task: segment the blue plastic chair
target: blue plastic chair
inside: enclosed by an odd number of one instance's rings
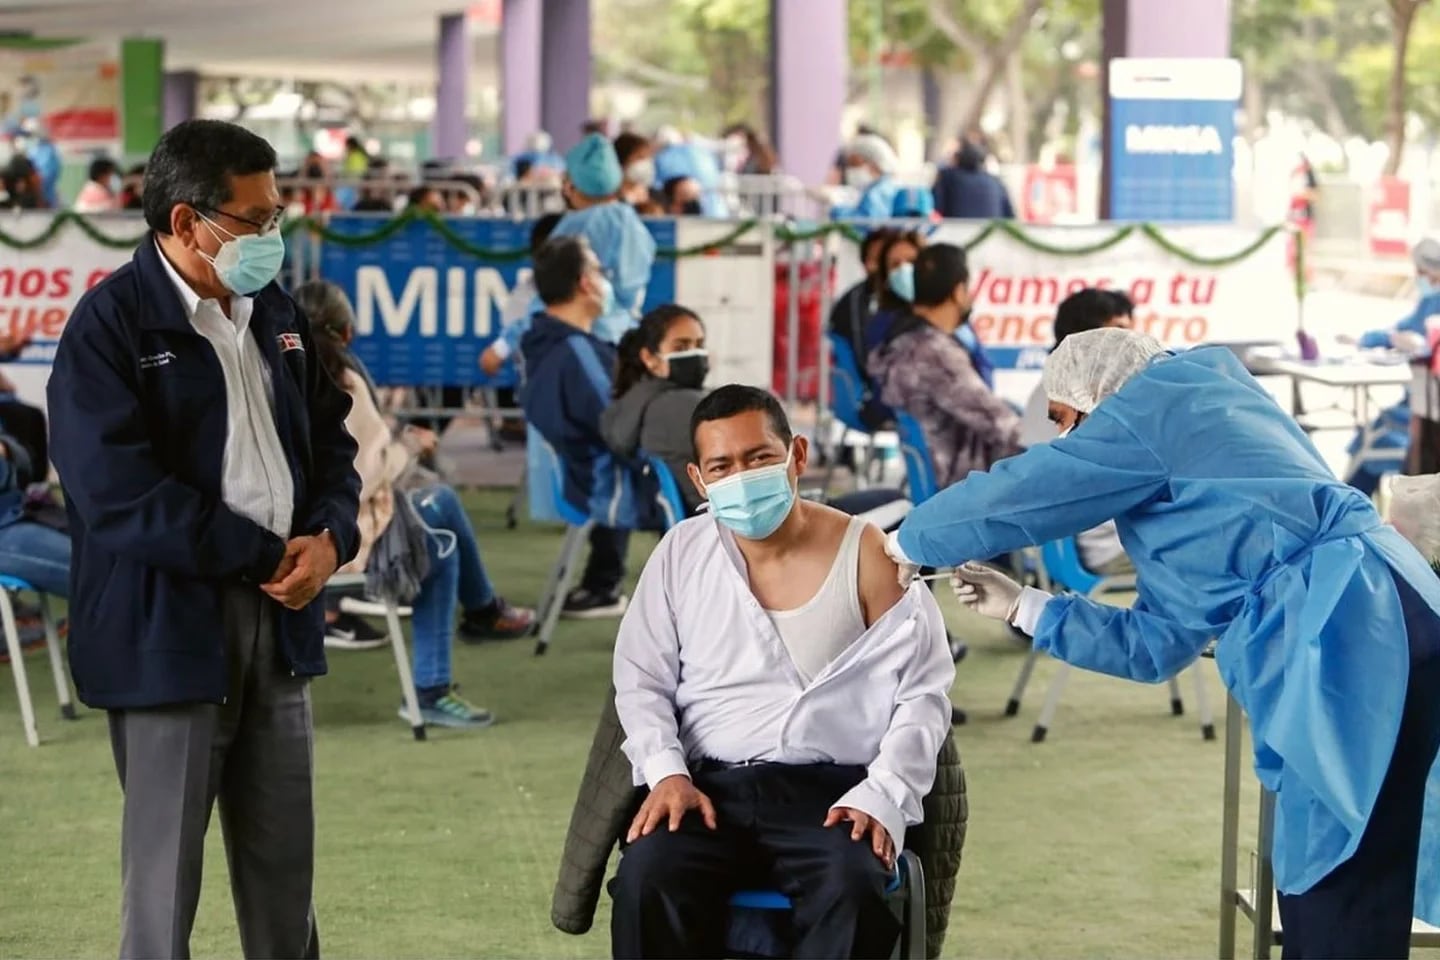
[[[838,458],[839,449],[846,446],[852,434],[859,434],[864,441],[856,446],[856,450],[865,452],[861,462],[857,462],[857,476],[864,477],[872,449],[876,446],[876,435],[863,421],[861,413],[865,405],[866,379],[860,367],[851,344],[845,337],[832,331],[826,334],[831,353],[830,376],[830,411],[844,428],[837,449],[830,458],[830,468],[832,472]],[[831,477],[827,472],[824,486],[829,490]]]
[[[939,489],[933,461],[923,430],[916,420],[906,412],[896,411],[895,416],[897,433],[899,437],[902,457],[905,465],[909,498],[917,506],[934,496]]]
[[[903,960],[924,960],[926,955],[925,888],[922,866],[917,855],[911,850],[901,850],[886,894],[901,923],[901,932],[891,957]],[[773,930],[773,925],[765,923],[765,914],[788,913],[794,907],[789,897],[779,891],[755,889],[735,892],[729,900],[730,915],[727,927],[727,949],[738,955],[755,956],[757,924],[762,939],[784,939],[778,936],[762,937],[766,927]]]
[[[580,558],[594,524],[587,511],[566,501],[564,487],[564,473],[560,458],[538,430],[530,432],[529,443],[539,443],[540,457],[530,468],[543,467],[550,487],[552,508],[567,526],[559,555],[552,568],[538,606],[538,629],[535,656],[546,654],[567,595],[573,583]]]
[[[1055,592],[1068,591],[1096,600],[1108,594],[1133,592],[1137,586],[1134,574],[1100,575],[1084,567],[1076,537],[1069,537],[1044,544],[1040,549],[1042,586]],[[1031,736],[1031,743],[1040,743],[1046,739],[1065,685],[1073,668],[1068,664],[1062,663],[1051,683],[1045,702]],[[1005,709],[1005,716],[1016,716],[1035,664],[1042,654],[1033,646],[1023,665]],[[1198,671],[1193,671],[1196,698],[1199,705],[1202,737],[1206,740],[1215,740],[1213,717],[1203,678]],[[1167,683],[1172,715],[1183,716],[1184,706],[1177,677],[1172,677]]]
[[[51,612],[47,595],[25,580],[14,576],[0,574],[0,616],[18,699],[25,738],[29,746],[38,747],[39,741],[24,656],[13,606],[12,594],[19,592],[34,593],[38,598],[45,634],[47,650],[62,716],[66,719],[75,720],[76,712],[71,697],[60,646],[56,624]]]
[[[664,529],[667,531],[687,517],[687,509],[680,491],[679,482],[664,460],[655,455],[642,451],[639,456],[649,472],[656,478],[660,490],[657,497],[664,521]]]

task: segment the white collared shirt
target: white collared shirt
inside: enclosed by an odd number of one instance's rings
[[[273,389],[269,368],[249,327],[253,311],[253,297],[231,295],[229,318],[215,299],[201,300],[159,249],[160,258],[180,298],[191,325],[212,345],[223,371],[227,409],[227,434],[222,467],[222,499],[229,508],[281,537],[290,537],[294,506],[293,480],[275,423]]]
[[[796,764],[831,763],[867,766],[867,778],[833,804],[856,808],[879,820],[899,845],[906,826],[921,822],[922,800],[933,784],[938,753],[952,721],[948,692],[955,676],[943,620],[930,592],[918,583],[809,683],[801,678],[767,614],[749,589],[744,563],[732,536],[707,514],[683,521],[668,533],[648,560],[618,634],[613,662],[617,712],[627,737],[623,748],[634,768],[634,783],[653,786],[670,775],[688,775],[690,762],[705,758],[726,762],[763,761]]]

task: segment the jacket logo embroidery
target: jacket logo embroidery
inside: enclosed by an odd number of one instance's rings
[[[290,332],[278,334],[277,341],[281,352],[300,351],[304,350],[301,338],[298,333]]]
[[[155,369],[169,364],[177,359],[175,354],[169,351],[166,351],[152,355],[139,357],[139,365],[142,370]]]

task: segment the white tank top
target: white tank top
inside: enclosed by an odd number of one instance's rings
[[[800,607],[785,611],[766,610],[803,681],[809,684],[837,657],[860,637],[866,629],[858,595],[858,573],[859,545],[867,521],[860,517],[851,517],[829,573],[815,595]]]

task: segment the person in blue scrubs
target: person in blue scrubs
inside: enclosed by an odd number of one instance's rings
[[[888,142],[877,134],[861,134],[852,139],[846,149],[845,184],[861,192],[853,205],[838,205],[831,210],[832,218],[873,221],[890,219],[895,216],[896,199],[901,189],[894,178],[898,165],[898,157]]]
[[[553,229],[551,236],[583,236],[598,257],[614,291],[614,298],[592,329],[594,336],[613,345],[638,322],[656,253],[655,241],[633,208],[618,198],[624,176],[612,143],[601,134],[591,133],[567,153],[562,190],[568,209]],[[504,345],[488,347],[481,359],[481,367],[490,375],[498,371],[505,358],[515,354],[530,323],[528,318],[507,324],[500,333]],[[537,297],[532,306],[532,314],[544,309]]]
[[[920,565],[957,568],[952,582],[962,603],[1033,635],[1036,648],[1079,667],[1145,682],[1163,682],[1193,663],[1214,637],[1221,678],[1249,715],[1257,777],[1276,797],[1274,860],[1286,957],[1401,957],[1407,955],[1412,913],[1436,921],[1438,856],[1419,857],[1426,785],[1440,742],[1440,581],[1421,554],[1381,519],[1368,498],[1336,480],[1310,441],[1225,347],[1201,348],[1171,356],[1154,339],[1124,329],[1104,329],[1069,336],[1047,360],[1045,382],[1059,436],[950,487],[912,510],[888,545],[906,579]],[[1129,610],[1020,587],[1003,574],[973,561],[1076,534],[1112,518],[1136,569],[1138,599]]]
[[[1429,355],[1427,325],[1433,317],[1440,322],[1440,241],[1427,237],[1415,246],[1412,253],[1420,299],[1412,312],[1393,326],[1370,331],[1357,338],[1341,338],[1342,342],[1351,342],[1363,349],[1391,349],[1410,354],[1417,360]],[[1375,492],[1384,473],[1401,473],[1409,442],[1411,411],[1408,393],[1399,403],[1382,411],[1369,429],[1379,436],[1373,444],[1375,448],[1394,452],[1393,458],[1371,460],[1360,464],[1346,481],[1369,496]],[[1346,451],[1352,454],[1358,450],[1363,439],[1358,430]]]

